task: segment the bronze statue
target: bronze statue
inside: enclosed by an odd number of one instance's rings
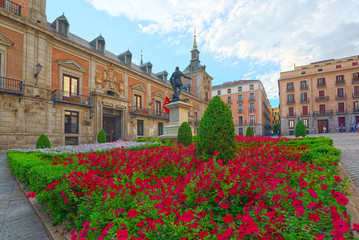
[[[180,101],[181,100],[179,96],[182,90],[183,84],[181,78],[182,77],[189,79],[191,79],[191,77],[189,77],[183,74],[179,69],[179,67],[176,67],[175,72],[171,75],[170,82],[174,91],[174,93],[172,96],[172,102],[176,101]]]

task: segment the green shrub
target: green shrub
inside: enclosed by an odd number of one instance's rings
[[[138,142],[150,142],[161,143],[161,140],[157,139],[159,138],[147,137],[143,137],[145,138],[141,138],[133,140],[133,141]]]
[[[233,120],[232,113],[228,106],[223,102],[219,96],[215,96],[210,102],[200,122],[197,139],[197,156],[201,157],[205,157],[212,156],[216,150],[220,153],[216,156],[226,162],[227,162],[235,157],[236,149],[236,144]]]
[[[253,131],[252,127],[249,126],[246,131],[246,136],[253,137]]]
[[[97,139],[98,143],[106,143],[106,135],[104,130],[102,129],[101,129],[97,136]]]
[[[190,145],[192,142],[192,130],[188,122],[183,122],[180,126],[178,130],[177,139],[178,144],[181,143],[182,143],[186,146]]]
[[[38,139],[36,144],[36,148],[50,148],[51,146],[50,142],[48,138],[45,134],[42,134]]]
[[[299,120],[296,125],[295,130],[295,136],[298,137],[300,136],[305,137],[306,135],[306,129],[302,121],[300,120]]]

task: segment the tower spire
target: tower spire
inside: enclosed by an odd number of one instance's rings
[[[191,51],[191,61],[199,61],[199,52],[197,48],[196,35],[196,30],[194,30],[194,36],[193,49]]]
[[[196,31],[194,28],[194,38],[193,49],[197,49],[196,36]]]

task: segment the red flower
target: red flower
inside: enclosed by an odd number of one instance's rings
[[[225,223],[232,223],[233,219],[233,218],[229,212],[226,216],[222,217],[223,218]]]
[[[64,200],[65,205],[68,201],[68,197],[67,196]]]
[[[139,215],[138,214],[138,213],[136,209],[130,209],[132,210],[128,211],[127,216],[127,218],[133,218]]]
[[[319,221],[320,221],[320,219],[319,215],[315,214],[311,214],[308,216],[308,220],[310,220],[316,223]]]
[[[220,198],[216,197],[214,200],[214,202],[218,204],[220,202]]]
[[[206,231],[199,232],[199,237],[201,237],[201,239],[205,239],[203,238],[207,237],[208,233],[208,230],[204,230]]]
[[[214,183],[214,188],[218,190],[220,189],[221,185],[217,182]]]
[[[32,193],[27,194],[27,198],[33,198],[37,195],[36,194],[35,192],[30,192]]]
[[[128,234],[128,230],[124,229],[120,229],[117,231],[116,238],[117,236],[117,240],[125,240],[129,238]]]
[[[328,186],[323,184],[321,184],[321,186],[323,190],[327,190]]]
[[[181,216],[181,220],[184,222],[191,222],[194,218],[194,213],[193,211],[189,211],[185,213]]]
[[[309,188],[308,191],[313,198],[317,199],[318,197],[317,193],[315,192],[316,191],[311,188]]]
[[[185,194],[181,194],[179,197],[179,200],[183,202],[186,200],[187,196]]]
[[[350,227],[346,221],[339,219],[337,219],[333,221],[333,224],[334,228],[336,231],[345,233],[349,231],[350,229]]]
[[[359,232],[359,224],[355,224],[354,222],[353,226],[353,230],[355,230]]]
[[[338,182],[342,182],[341,178],[337,176],[334,176],[334,179]]]
[[[293,207],[298,208],[303,208],[303,202],[301,200],[297,199],[295,200],[293,200],[292,205]]]
[[[321,234],[316,234],[315,238],[312,240],[321,240],[325,239],[325,236]]]
[[[228,209],[229,208],[229,204],[227,203],[220,203],[220,206],[224,209]]]
[[[308,185],[308,183],[302,180],[300,180],[299,183],[299,185],[303,188],[307,187]]]
[[[341,205],[346,206],[347,205],[349,201],[348,200],[345,196],[339,195],[341,196],[336,197],[337,203]]]

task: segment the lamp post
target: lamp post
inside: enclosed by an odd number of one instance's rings
[[[37,80],[38,75],[42,69],[42,65],[39,63],[37,63],[35,67],[35,72],[34,76]]]

